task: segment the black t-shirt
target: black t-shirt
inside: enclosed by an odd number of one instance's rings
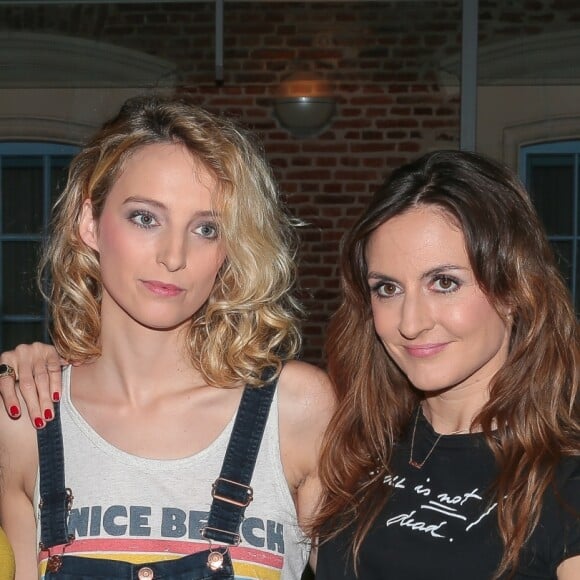
[[[498,532],[496,502],[486,493],[495,476],[494,458],[481,434],[442,436],[420,470],[409,465],[411,427],[408,434],[396,449],[393,462],[394,475],[385,481],[392,494],[364,541],[360,551],[358,576],[359,580],[489,580],[498,566],[503,548]],[[565,559],[580,554],[580,457],[563,460],[557,478],[558,499],[551,488],[546,492],[540,521],[521,556],[517,579],[556,579],[556,567]],[[347,530],[336,538],[320,546],[316,578],[320,580],[354,579],[350,544],[351,530]],[[412,457],[417,462],[423,461],[438,437],[426,420],[420,415]]]

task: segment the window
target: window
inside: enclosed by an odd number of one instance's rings
[[[71,158],[78,151],[77,147],[59,144],[18,142],[20,143],[0,143],[0,351],[12,348],[21,342],[48,341],[48,320],[47,309],[36,286],[36,273],[41,244],[49,222],[52,206],[66,179],[66,174]]]
[[[529,190],[538,212],[543,221],[558,258],[560,269],[568,284],[572,294],[577,312],[580,312],[580,284],[579,245],[580,241],[579,206],[580,140],[537,144],[523,147],[520,153],[520,170],[522,178]]]

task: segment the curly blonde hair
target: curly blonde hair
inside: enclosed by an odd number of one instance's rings
[[[180,98],[144,96],[128,100],[114,118],[108,121],[72,162],[66,187],[56,203],[51,235],[41,261],[39,278],[52,281],[46,296],[51,308],[53,341],[60,354],[71,362],[84,362],[100,355],[100,307],[102,290],[98,255],[83,242],[79,234],[79,223],[84,200],[91,199],[94,218],[99,219],[109,192],[129,158],[139,149],[154,143],[180,143],[210,171],[218,183],[216,217],[227,256],[209,299],[201,310],[193,314],[187,335],[187,345],[193,364],[212,386],[234,386],[241,383],[260,384],[260,374],[265,367],[275,365],[279,370],[283,360],[294,357],[300,349],[300,335],[297,321],[300,308],[292,293],[295,279],[296,224],[282,208],[271,170],[257,144],[231,121],[214,115]]]

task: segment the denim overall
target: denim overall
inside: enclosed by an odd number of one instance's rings
[[[68,555],[65,550],[75,539],[68,534],[67,525],[68,513],[72,506],[73,494],[65,485],[64,456],[59,404],[55,404],[55,419],[37,434],[39,448],[41,549],[49,553],[45,579],[59,580],[160,580],[235,580],[228,545],[238,545],[240,541],[239,528],[246,508],[253,499],[251,480],[277,381],[271,380],[273,369],[268,368],[262,377],[266,384],[260,388],[245,387],[219,476],[212,486],[212,501],[207,524],[200,532],[208,541],[210,549],[168,561],[135,564],[124,562]],[[220,542],[220,545],[212,545],[212,541]]]

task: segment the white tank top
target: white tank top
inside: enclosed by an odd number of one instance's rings
[[[122,451],[105,441],[80,415],[70,398],[70,367],[64,371],[61,413],[64,448],[66,486],[72,490],[74,498],[69,520],[69,531],[75,535],[75,541],[65,550],[66,554],[122,560],[134,563],[171,559],[208,548],[208,542],[200,538],[199,529],[205,525],[211,502],[211,486],[219,474],[234,421],[234,416],[220,435],[205,449],[190,457],[174,460],[145,459]],[[240,529],[241,544],[230,549],[236,580],[296,580],[300,578],[308,557],[309,544],[298,526],[296,510],[284,474],[280,457],[277,395],[275,393],[252,480],[254,499],[246,510]],[[40,576],[44,574],[46,561],[40,560]]]

